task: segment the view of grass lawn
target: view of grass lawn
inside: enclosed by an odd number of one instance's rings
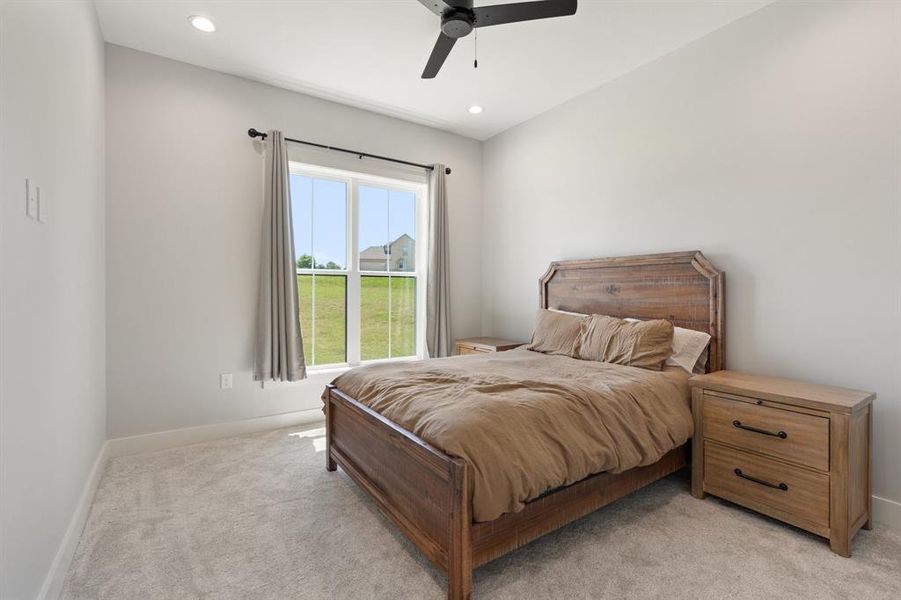
[[[316,301],[315,357],[313,349],[313,297],[314,275],[297,275],[298,284],[301,330],[303,338],[304,354],[308,365],[342,363],[346,361],[345,353],[346,275],[315,275]]]
[[[415,355],[416,280],[410,277],[361,276],[361,360],[367,360]],[[342,275],[298,275],[301,331],[303,335],[304,351],[308,365],[319,365],[345,362],[346,326],[346,277]],[[313,289],[315,285],[315,332],[313,328]],[[389,313],[390,317],[390,338],[389,333]],[[313,340],[315,335],[315,353]]]

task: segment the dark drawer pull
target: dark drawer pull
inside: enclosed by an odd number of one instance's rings
[[[789,435],[784,431],[774,432],[767,430],[747,425],[742,424],[739,420],[733,420],[732,423],[734,427],[757,433],[774,437],[777,437],[781,439],[786,439]]]
[[[735,468],[734,472],[737,476],[748,480],[771,488],[778,489],[784,491],[788,491],[788,485],[784,483],[775,484],[755,477],[744,474],[740,468]]]

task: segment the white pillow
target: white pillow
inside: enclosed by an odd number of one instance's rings
[[[705,373],[708,357],[708,348],[711,337],[709,334],[699,331],[676,327],[674,329],[673,352],[664,364],[668,366],[677,366],[682,368],[689,374]]]
[[[705,347],[700,356],[695,364],[693,371],[693,374],[705,374],[707,368],[709,357],[709,340],[707,345]]]
[[[674,326],[673,347],[672,352],[665,362],[664,366],[671,366],[680,368],[690,375],[705,373],[708,359],[710,335],[703,332]],[[585,316],[584,314],[554,309],[550,309],[551,311],[570,315]],[[637,321],[640,319],[626,318],[627,321]]]
[[[547,309],[552,312],[556,312],[556,313],[568,315],[581,317],[585,317],[590,316],[590,315],[583,313],[581,313],[566,311],[558,309],[550,308],[552,309]]]

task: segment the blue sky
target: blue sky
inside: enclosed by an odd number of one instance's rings
[[[347,267],[346,244],[347,195],[346,184],[340,182],[291,174],[290,179],[295,252],[298,257],[304,254],[312,254],[317,263],[335,262],[343,267]],[[415,195],[411,192],[366,186],[359,186],[359,251],[374,245],[384,245],[404,234],[415,237]]]

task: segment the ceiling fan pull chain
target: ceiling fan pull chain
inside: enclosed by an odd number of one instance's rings
[[[474,29],[474,43],[475,47],[474,58],[474,69],[478,69],[478,29]]]

